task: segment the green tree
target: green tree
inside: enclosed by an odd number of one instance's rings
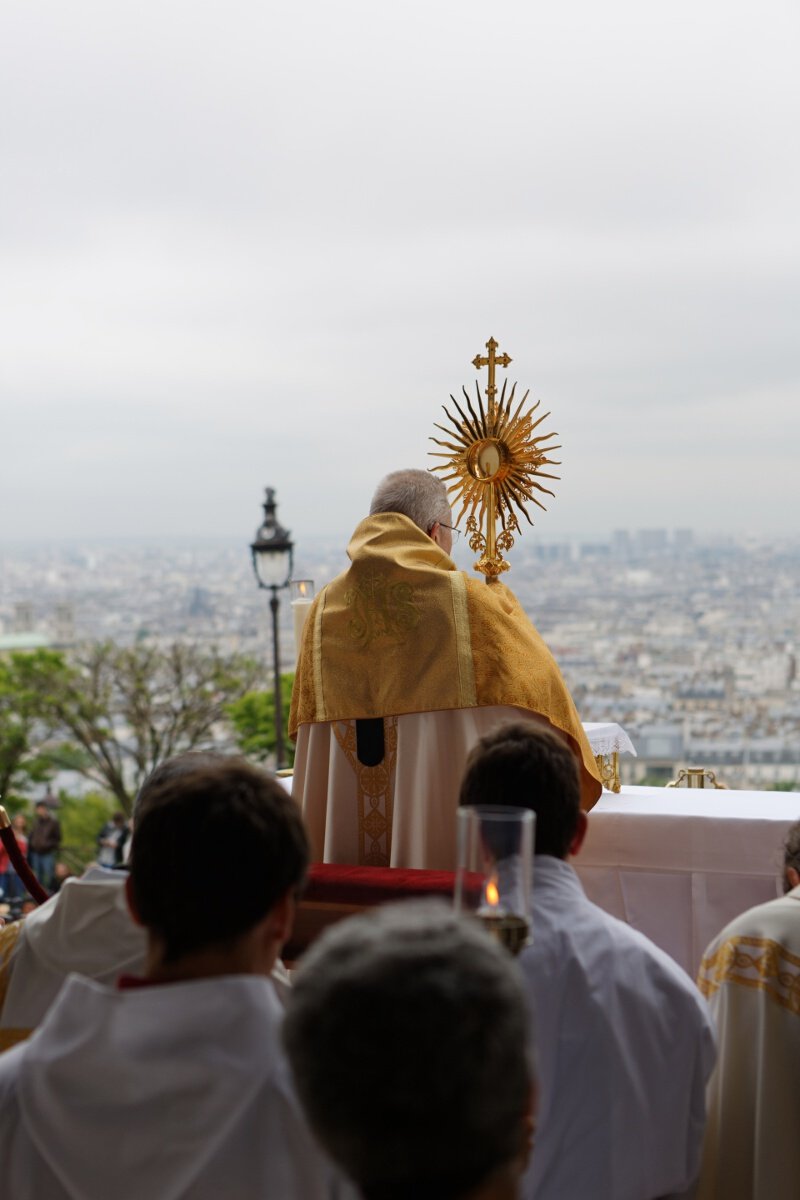
[[[97,857],[97,836],[118,806],[108,795],[94,792],[78,796],[61,791],[59,795],[60,805],[57,815],[61,825],[63,839],[59,857],[73,872],[80,873]]]
[[[233,726],[237,744],[244,754],[259,761],[264,761],[274,757],[276,748],[274,689],[250,691],[227,706],[227,712]],[[294,747],[285,735],[294,678],[294,674],[283,674],[281,678],[281,692],[284,727],[284,753],[287,764],[291,766],[294,760]]]
[[[18,652],[0,660],[0,798],[4,803],[10,800],[12,808],[18,807],[22,796],[35,784],[46,782],[53,773],[53,764],[43,747],[52,728],[40,685],[41,677],[62,672],[65,662],[60,654],[45,649],[31,652]]]
[[[36,682],[41,709],[55,732],[49,757],[58,767],[73,769],[108,791],[125,813],[131,812],[133,797],[146,776],[160,762],[179,753],[214,744],[217,728],[226,722],[227,705],[253,688],[260,676],[259,665],[241,656],[227,656],[182,642],[160,649],[140,643],[123,648],[107,641],[84,648],[65,662],[43,665]]]

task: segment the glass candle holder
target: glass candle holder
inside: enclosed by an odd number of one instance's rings
[[[533,864],[535,815],[531,810],[500,806],[460,807],[457,814],[457,835],[458,855],[455,894],[455,911],[473,915],[483,923],[486,929],[515,955],[531,941]]]

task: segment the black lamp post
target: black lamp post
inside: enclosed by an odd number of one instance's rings
[[[254,570],[259,587],[271,591],[270,606],[272,617],[273,652],[274,668],[274,698],[276,741],[276,770],[284,767],[284,750],[278,624],[278,591],[286,587],[291,577],[293,560],[293,545],[288,532],[277,521],[274,488],[265,488],[264,519],[250,548]]]

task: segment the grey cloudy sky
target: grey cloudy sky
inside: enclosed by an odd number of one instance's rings
[[[376,478],[396,465],[424,465],[440,403],[476,377],[470,361],[492,334],[515,360],[508,373],[550,409],[563,445],[562,483],[540,527],[546,537],[645,525],[692,525],[702,530],[794,533],[800,441],[800,157],[798,153],[800,8],[795,1],[549,2],[332,2],[7,0],[0,16],[0,360],[4,451],[0,476],[0,538],[170,534],[253,535],[264,484],[277,487],[281,517],[296,535],[347,534],[364,512]]]

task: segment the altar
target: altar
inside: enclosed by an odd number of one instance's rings
[[[705,947],[725,924],[746,909],[781,895],[782,844],[789,826],[800,817],[800,793],[691,789],[671,789],[628,786],[618,794],[604,793],[589,815],[589,829],[583,849],[573,863],[589,898],[613,915],[629,923],[664,949],[694,978]]]
[[[588,835],[580,854],[572,862],[591,901],[640,931],[672,956],[694,979],[704,949],[721,928],[742,911],[781,895],[782,844],[789,826],[800,817],[800,793],[634,787],[626,785],[619,794],[605,792],[589,815]],[[312,868],[309,889],[300,907],[295,952],[299,954],[326,924],[378,903],[419,895],[435,894],[446,900],[452,895],[454,876],[446,872],[319,865]]]

